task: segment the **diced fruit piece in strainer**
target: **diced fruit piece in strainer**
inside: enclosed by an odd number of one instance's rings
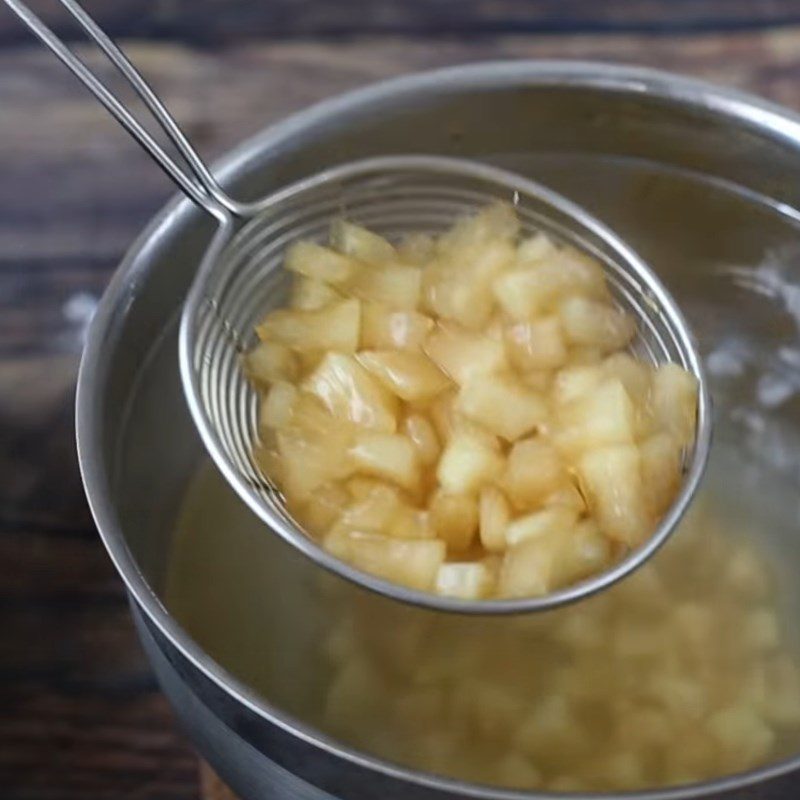
[[[271,312],[256,329],[260,339],[267,341],[276,341],[296,350],[353,352],[358,348],[360,329],[360,302],[355,299],[347,299],[318,310],[295,310],[281,309]]]
[[[365,570],[446,596],[468,600],[545,594],[603,572],[651,534],[681,488],[683,452],[694,436],[698,389],[696,379],[675,364],[654,368],[627,350],[635,329],[632,319],[614,304],[601,263],[538,232],[518,241],[519,224],[512,207],[500,203],[460,222],[443,235],[420,234],[395,243],[346,220],[333,225],[330,247],[299,242],[287,254],[287,268],[295,274],[290,308],[271,312],[257,329],[262,342],[244,359],[247,372],[261,396],[259,427],[261,439],[255,460],[284,493],[290,511],[336,554]]]
[[[365,428],[390,433],[396,430],[398,405],[395,396],[379,382],[352,356],[331,351],[323,359],[320,365],[304,382],[304,388],[316,396],[333,416]]]

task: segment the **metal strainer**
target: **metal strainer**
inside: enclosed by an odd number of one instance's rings
[[[80,80],[164,170],[186,196],[215,218],[219,226],[203,257],[185,303],[180,329],[180,369],[188,404],[203,441],[219,469],[249,507],[275,532],[322,566],[375,591],[403,601],[440,610],[502,613],[547,609],[583,597],[611,585],[643,563],[670,536],[691,501],[707,462],[711,432],[710,402],[699,356],[687,325],[676,304],[650,269],[622,240],[583,209],[535,182],[479,162],[436,156],[384,156],[343,164],[294,184],[255,203],[239,203],[225,194],[153,91],[120,50],[74,0],[59,1],[127,79],[186,163],[175,162],[126,108],[22,1],[4,1]],[[265,477],[252,457],[258,438],[258,396],[242,371],[241,355],[255,343],[254,327],[269,309],[282,305],[286,295],[281,262],[287,246],[298,239],[319,240],[326,236],[332,219],[344,216],[394,241],[407,233],[440,233],[455,221],[497,199],[515,204],[524,234],[543,231],[594,256],[603,263],[615,298],[639,323],[633,349],[638,357],[657,363],[673,360],[696,375],[700,383],[696,441],[684,455],[684,480],[678,496],[651,538],[608,571],[545,596],[507,600],[464,601],[444,598],[396,585],[360,571],[325,552],[292,518],[278,489]]]

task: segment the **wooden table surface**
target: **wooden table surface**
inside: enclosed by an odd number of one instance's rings
[[[0,797],[6,800],[186,800],[199,797],[197,760],[179,732],[135,642],[121,585],[95,533],[81,489],[74,451],[72,396],[83,331],[96,301],[130,240],[172,192],[165,179],[5,11],[0,11]],[[796,0],[650,0],[646,2],[575,0],[406,0],[296,2],[289,0],[93,0],[86,5],[99,14],[149,76],[203,153],[211,158],[289,112],[342,90],[412,70],[496,58],[576,58],[638,63],[684,72],[750,90],[800,110],[800,2]],[[56,10],[48,18],[67,36],[75,35]]]

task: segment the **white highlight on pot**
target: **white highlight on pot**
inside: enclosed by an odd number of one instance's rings
[[[77,292],[68,298],[62,307],[62,312],[65,320],[78,328],[77,335],[80,344],[82,345],[85,339],[86,332],[96,311],[99,302],[96,296],[88,292]]]
[[[768,251],[756,266],[738,265],[722,267],[719,274],[731,280],[739,289],[759,295],[771,306],[770,312],[789,323],[787,334],[779,345],[765,346],[740,331],[723,339],[707,357],[708,373],[721,392],[732,390],[737,396],[744,392],[730,413],[729,418],[741,432],[747,448],[754,457],[754,467],[761,464],[796,481],[800,476],[800,438],[786,416],[785,408],[800,398],[800,246],[789,245]]]
[[[725,340],[706,357],[706,364],[709,374],[713,377],[737,377],[744,374],[749,356],[747,351],[739,342]]]

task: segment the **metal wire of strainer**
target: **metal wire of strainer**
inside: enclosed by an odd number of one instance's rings
[[[74,0],[59,1],[126,78],[185,161],[183,166],[173,160],[124,106],[22,1],[4,1],[86,86],[191,200],[218,220],[218,228],[201,261],[183,309],[180,333],[180,369],[189,408],[202,438],[215,463],[239,495],[270,528],[318,564],[368,588],[402,601],[439,610],[485,613],[504,613],[547,609],[584,597],[613,584],[645,562],[673,532],[698,487],[709,453],[711,433],[710,401],[701,363],[686,322],[676,304],[649,267],[619,237],[583,209],[537,183],[482,163],[440,156],[411,155],[378,157],[342,164],[294,184],[255,203],[238,203],[224,193],[164,106],[121,51]],[[280,492],[260,470],[252,455],[258,441],[257,394],[244,375],[240,356],[256,342],[254,328],[268,310],[281,305],[286,295],[281,262],[287,246],[298,239],[320,240],[327,234],[331,220],[342,215],[392,240],[410,233],[440,233],[457,219],[497,199],[515,204],[524,234],[540,231],[593,255],[603,263],[615,300],[638,320],[638,333],[633,345],[636,355],[657,364],[673,360],[696,375],[700,383],[696,441],[684,454],[684,476],[679,494],[651,537],[612,568],[582,582],[540,597],[471,601],[444,598],[400,586],[360,571],[332,556],[307,535],[288,511]]]

